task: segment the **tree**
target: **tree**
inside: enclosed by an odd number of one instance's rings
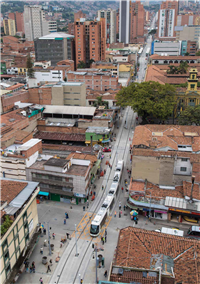
[[[199,105],[192,107],[193,106],[188,106],[185,110],[181,112],[180,116],[178,117],[178,121],[180,125],[192,125],[194,124],[199,126],[200,124],[200,105]]]
[[[200,56],[200,50],[196,52],[196,56]]]
[[[77,64],[77,68],[82,69],[82,68],[86,68],[86,63],[85,65],[84,61],[80,61],[78,65]]]
[[[181,74],[186,74],[187,72],[187,70],[189,66],[187,62],[186,61],[182,61],[184,62],[181,62],[178,68],[178,72]]]
[[[175,89],[176,88],[168,84],[162,85],[160,83],[152,81],[137,83],[132,83],[127,87],[121,89],[116,96],[117,101],[117,105],[124,107],[131,106],[134,111],[138,113],[138,115],[142,117],[144,122],[149,115],[159,119],[165,119],[173,113],[174,107],[176,104]]]
[[[28,74],[29,78],[34,78],[34,72],[32,60],[30,56],[30,54],[29,52],[27,59],[26,66],[28,70]]]
[[[103,102],[102,97],[97,97],[97,98],[93,105],[96,107],[103,106],[105,106],[107,110],[108,108],[108,101],[104,101]]]
[[[1,236],[4,235],[12,224],[13,222],[8,215],[6,215],[4,221],[1,226]]]
[[[90,59],[88,64],[88,68],[90,68],[91,64],[96,61],[92,59]]]
[[[189,56],[190,55],[189,52],[186,52],[184,56]]]

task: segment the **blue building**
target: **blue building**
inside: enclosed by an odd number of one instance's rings
[[[184,56],[187,51],[187,41],[185,40],[183,40],[181,44],[181,55],[183,55]]]

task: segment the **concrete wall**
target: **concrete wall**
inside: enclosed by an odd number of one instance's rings
[[[109,120],[102,120],[104,119],[94,120],[94,119],[91,121],[79,121],[78,123],[78,127],[81,128],[87,128],[93,126],[101,127],[105,127],[109,128]]]
[[[132,178],[135,179],[141,179],[145,180],[146,179],[150,182],[162,185],[181,185],[184,180],[188,180],[187,181],[191,180],[191,176],[185,175],[174,174],[174,158],[168,157],[159,158],[153,157],[137,156],[133,156],[132,163]]]

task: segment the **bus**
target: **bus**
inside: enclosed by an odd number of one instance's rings
[[[143,51],[143,48],[141,47],[138,53],[138,54],[140,57]]]

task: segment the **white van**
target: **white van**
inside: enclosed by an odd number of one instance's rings
[[[179,236],[183,236],[184,235],[184,231],[175,229],[162,227],[161,232],[162,233],[174,235]]]

